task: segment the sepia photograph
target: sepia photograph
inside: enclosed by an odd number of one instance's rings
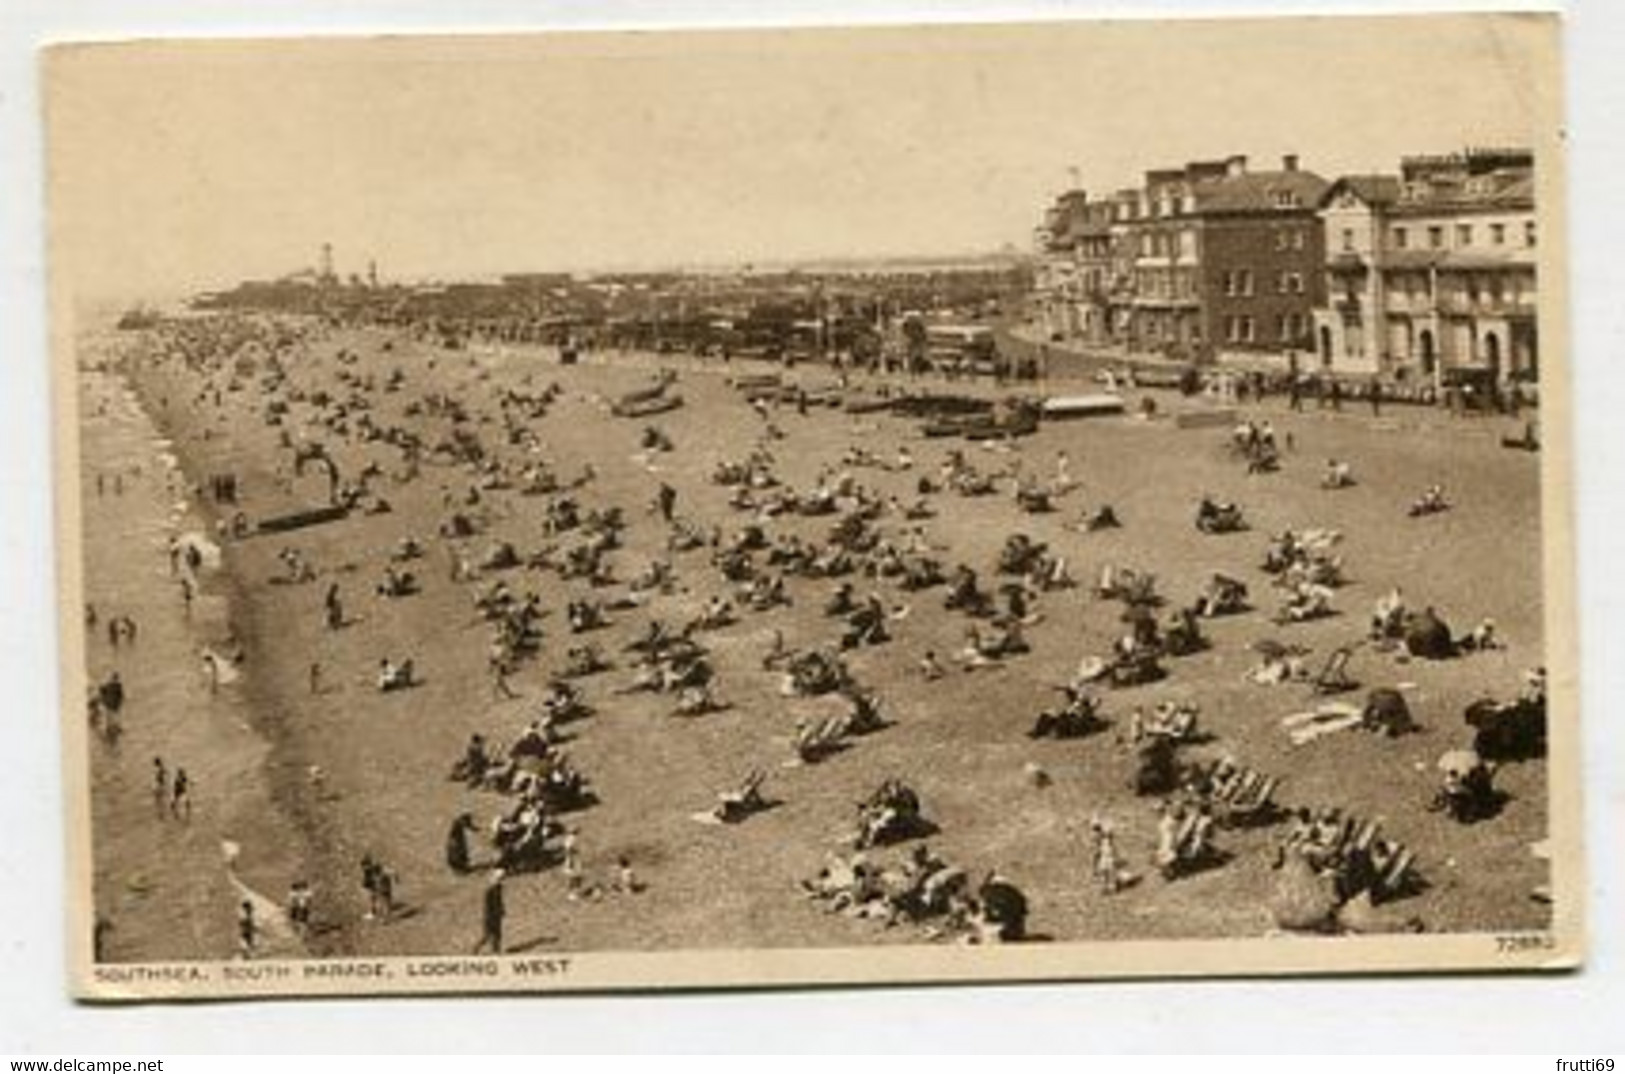
[[[1575,969],[1585,957],[1559,19],[1527,13],[60,43],[42,53],[72,989],[93,1000],[691,988],[1145,977]]]

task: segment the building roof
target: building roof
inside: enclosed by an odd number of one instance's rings
[[[1340,192],[1346,190],[1368,205],[1385,208],[1398,201],[1403,190],[1398,176],[1375,174],[1343,176],[1330,185],[1323,195],[1320,203],[1323,207]]]
[[[1328,185],[1323,178],[1312,172],[1301,170],[1252,172],[1201,181],[1195,185],[1196,209],[1198,213],[1256,213],[1313,210],[1318,204]],[[1290,196],[1292,204],[1282,204],[1282,195]]]
[[[1532,209],[1534,205],[1534,185],[1532,173],[1526,171],[1501,173],[1477,178],[1474,182],[1430,184],[1407,190],[1393,206],[1393,212],[1400,215],[1424,215],[1445,212],[1462,212],[1519,209]]]

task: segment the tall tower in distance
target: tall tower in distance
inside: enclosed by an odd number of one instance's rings
[[[370,289],[376,290],[378,287],[378,279],[377,264],[375,259],[369,259],[367,274],[368,285]]]
[[[333,264],[333,248],[331,242],[324,242],[321,247],[320,267],[319,271],[320,279],[324,282],[330,282],[335,278]]]

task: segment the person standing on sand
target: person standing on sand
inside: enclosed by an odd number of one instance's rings
[[[379,898],[382,908],[382,917],[387,921],[392,919],[397,906],[396,896],[397,878],[393,870],[380,864],[378,871],[377,882]]]
[[[324,600],[327,627],[331,630],[338,630],[344,624],[344,613],[338,583],[333,581],[326,592]]]
[[[381,869],[369,852],[363,856],[361,863],[362,886],[367,895],[368,907],[363,920],[373,921],[378,915],[378,889],[379,885],[378,876]]]
[[[309,683],[309,691],[311,695],[319,695],[322,691],[322,672],[321,663],[313,661],[310,665],[308,673]]]
[[[165,765],[161,757],[155,756],[153,760],[154,777],[153,788],[153,797],[156,809],[160,819],[164,818],[169,790],[168,776]]]
[[[489,657],[488,663],[490,672],[492,676],[492,698],[503,700],[513,700],[522,696],[507,682],[508,663],[501,651],[493,650]]]
[[[457,817],[448,831],[446,839],[445,854],[447,865],[455,874],[464,875],[471,871],[472,865],[468,836],[475,826],[472,815],[465,812]]]
[[[177,766],[174,776],[170,801],[170,809],[171,815],[178,819],[183,819],[189,822],[191,818],[190,780],[185,769]]]
[[[579,899],[585,891],[576,833],[575,829],[566,829],[562,842],[563,861],[562,870],[566,880],[567,898],[573,901]]]
[[[362,863],[363,887],[368,892],[369,907],[364,920],[382,919],[387,921],[392,917],[395,907],[395,878],[393,873],[369,854],[364,856]]]
[[[101,913],[96,913],[93,928],[93,961],[98,962],[106,961],[107,940],[108,936],[115,928],[110,918]]]
[[[311,919],[312,890],[304,879],[295,879],[290,887],[287,914],[290,923],[302,942],[308,941]]]
[[[488,947],[495,955],[503,952],[503,927],[505,916],[505,900],[503,884],[505,872],[499,868],[491,872],[483,897],[483,925],[481,937],[472,952],[478,954]]]
[[[257,926],[254,915],[254,908],[250,901],[245,900],[240,903],[237,920],[238,924],[238,955],[244,960],[249,960],[254,957],[257,935]]]

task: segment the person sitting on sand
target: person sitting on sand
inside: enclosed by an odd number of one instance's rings
[[[415,685],[414,666],[412,659],[407,659],[396,665],[387,658],[381,658],[377,680],[377,687],[380,692],[390,692],[407,688]]]
[[[1459,648],[1467,651],[1480,652],[1503,649],[1505,646],[1499,635],[1495,621],[1490,618],[1484,618],[1459,644]]]
[[[1351,487],[1354,483],[1350,465],[1346,462],[1332,458],[1327,460],[1325,472],[1322,479],[1322,487],[1333,490]]]
[[[453,768],[451,778],[475,786],[482,783],[493,761],[488,753],[485,739],[482,734],[475,732],[470,737],[463,756]]]
[[[1403,632],[1406,609],[1404,598],[1401,590],[1397,585],[1375,603],[1371,624],[1370,633],[1371,639],[1379,641],[1399,637]]]

